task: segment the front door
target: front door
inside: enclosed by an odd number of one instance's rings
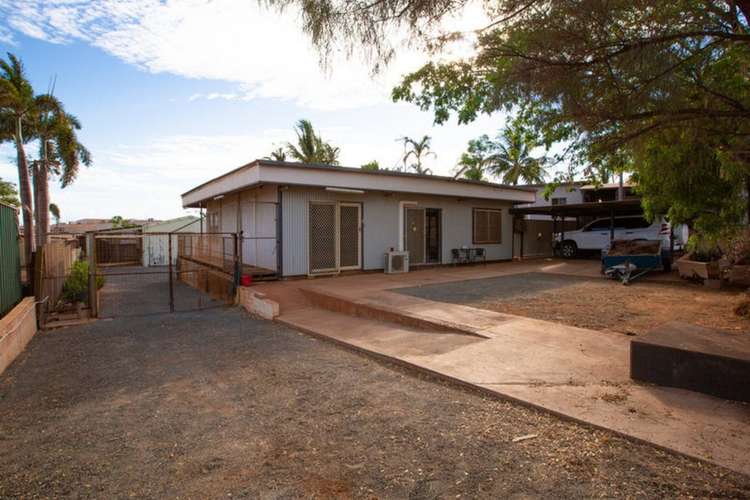
[[[343,270],[358,269],[361,267],[361,205],[354,203],[339,203],[339,269]]]
[[[425,209],[405,208],[405,245],[406,249],[409,253],[409,260],[410,264],[425,264]]]

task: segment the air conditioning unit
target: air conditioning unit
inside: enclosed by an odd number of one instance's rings
[[[385,254],[385,273],[389,274],[409,272],[409,253],[405,251],[390,251]]]

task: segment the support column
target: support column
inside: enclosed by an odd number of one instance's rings
[[[88,292],[90,312],[90,316],[94,318],[98,317],[98,302],[97,297],[98,293],[96,281],[97,276],[96,255],[96,244],[95,235],[92,233],[87,233],[86,236],[87,256],[89,273],[88,274]]]

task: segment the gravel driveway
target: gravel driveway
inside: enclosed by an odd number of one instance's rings
[[[495,498],[535,496],[750,496],[750,478],[625,440],[510,403],[492,400],[361,356],[272,323],[254,319],[237,309],[220,308],[197,312],[124,318],[39,334],[0,380],[0,497],[190,497],[194,498],[397,497],[424,498],[465,496]],[[512,439],[527,435],[536,436],[515,443]]]

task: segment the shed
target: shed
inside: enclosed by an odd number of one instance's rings
[[[169,233],[192,232],[199,232],[200,220],[197,216],[185,216],[169,220],[156,222],[147,224],[142,227],[143,239],[143,266],[147,267],[152,266],[164,266],[168,265],[169,253],[169,248],[168,243],[170,239]],[[177,259],[177,247],[178,243],[176,237],[171,237],[172,253],[172,263],[175,264]]]

